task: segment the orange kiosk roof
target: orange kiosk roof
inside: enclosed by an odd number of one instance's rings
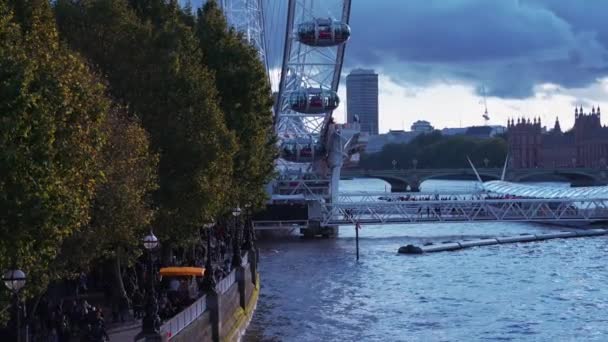
[[[190,276],[203,277],[205,270],[205,268],[195,267],[166,267],[160,269],[160,275],[165,277],[176,276]]]

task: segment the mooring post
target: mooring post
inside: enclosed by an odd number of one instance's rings
[[[356,234],[356,260],[359,261],[359,233],[360,225],[358,221],[355,226]]]

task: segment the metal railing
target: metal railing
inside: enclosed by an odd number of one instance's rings
[[[172,338],[202,315],[207,310],[207,300],[206,296],[202,296],[192,304],[164,323],[160,328],[160,334],[164,341],[166,341]],[[236,270],[232,270],[229,275],[223,278],[216,286],[216,291],[220,294],[224,294],[236,281]],[[242,265],[246,265],[248,262],[248,252],[244,254],[242,259],[243,261]]]
[[[233,269],[228,276],[227,276],[217,283],[216,288],[216,292],[218,292],[218,294],[223,294],[228,291],[228,290],[236,281],[236,270]]]
[[[262,230],[283,229],[289,229],[306,228],[309,224],[308,220],[287,220],[283,221],[253,221],[253,226],[255,230]]]
[[[165,341],[170,339],[181,331],[205,312],[207,307],[206,304],[206,296],[203,296],[196,301],[187,308],[179,313],[175,316],[163,324],[160,329],[161,336]]]
[[[409,201],[387,202],[353,202],[331,203],[325,204],[325,220],[323,224],[328,225],[364,223],[375,224],[441,222],[511,221],[518,222],[585,222],[608,221],[608,199],[486,199],[481,200]]]

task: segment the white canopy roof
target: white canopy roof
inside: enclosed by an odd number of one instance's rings
[[[589,199],[608,199],[608,186],[603,186],[581,187],[575,188],[565,187],[541,186],[521,184],[502,181],[489,181],[483,183],[483,188],[488,192],[519,197],[538,198],[550,199],[567,198],[571,198],[576,199],[580,198]]]

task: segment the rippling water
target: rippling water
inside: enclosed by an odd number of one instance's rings
[[[466,238],[517,234],[561,229],[542,225],[493,223],[364,226],[360,234],[361,260],[355,261],[354,227],[342,227],[338,239],[303,240],[296,237],[260,242],[262,291],[256,312],[244,341],[551,341],[608,341],[608,273],[605,268],[605,257],[608,251],[608,240],[603,237],[562,240],[481,247],[459,251],[416,256],[397,255],[397,248],[405,244]],[[342,189],[361,190],[380,190],[385,185],[372,180],[344,181]],[[444,189],[472,186],[469,182],[449,182],[436,181],[423,184],[423,190],[432,191],[437,187]]]

